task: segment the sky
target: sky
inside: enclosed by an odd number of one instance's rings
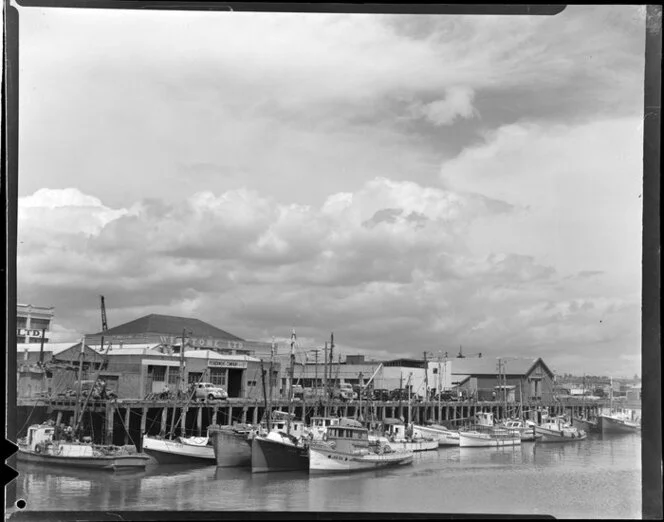
[[[101,330],[99,295],[105,295],[109,327],[152,313],[196,317],[248,340],[286,340],[294,328],[301,347],[320,348],[333,331],[339,352],[377,357],[415,357],[482,353],[486,357],[541,357],[555,372],[624,376],[641,375],[641,277],[643,106],[645,10],[643,6],[571,6],[551,17],[122,11],[20,8],[19,194],[18,209],[18,302],[56,308],[51,340],[66,341]]]

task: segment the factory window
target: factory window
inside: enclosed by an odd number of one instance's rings
[[[18,316],[16,325],[17,329],[25,329],[27,325],[27,319],[23,317],[19,317]]]
[[[161,382],[165,381],[166,367],[164,366],[148,366],[148,373],[152,375],[153,381],[157,381]]]
[[[31,329],[39,330],[46,329],[48,330],[50,322],[50,320],[46,319],[39,319],[33,318],[31,321]]]
[[[226,370],[216,368],[212,368],[210,372],[210,383],[220,386],[226,386]]]
[[[169,369],[168,380],[168,384],[171,385],[175,385],[179,384],[180,380],[180,374],[179,370]]]
[[[200,381],[202,377],[202,372],[189,372],[188,375],[188,383],[196,383]]]
[[[252,387],[258,386],[257,385],[257,381],[255,380],[251,380],[247,381],[247,386]]]

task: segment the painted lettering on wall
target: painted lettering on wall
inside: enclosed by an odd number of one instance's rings
[[[17,329],[17,336],[22,336],[37,337],[41,338],[42,336],[42,330],[26,329]]]
[[[223,349],[240,350],[244,348],[243,342],[238,341],[222,340],[209,338],[193,337],[185,337],[185,343],[190,346]],[[163,344],[168,344],[172,345],[181,343],[183,338],[174,336],[160,336],[160,342]]]
[[[209,367],[225,368],[247,368],[247,364],[246,361],[229,361],[215,360],[211,360],[207,362]]]

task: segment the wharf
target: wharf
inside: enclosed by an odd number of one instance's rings
[[[95,442],[119,445],[133,443],[140,447],[141,434],[157,435],[164,434],[169,430],[177,434],[200,435],[212,424],[231,425],[235,423],[256,424],[262,419],[265,412],[265,405],[262,400],[237,398],[216,401],[190,402],[168,400],[118,399],[88,402],[83,420],[83,429],[90,434]],[[550,413],[592,416],[609,405],[608,399],[587,403],[573,398],[527,402],[522,405],[513,402],[507,404],[496,401],[483,401],[417,402],[409,404],[404,401],[369,402],[363,401],[332,401],[327,404],[296,401],[290,406],[287,400],[272,400],[271,405],[275,410],[288,411],[290,407],[297,418],[308,422],[312,416],[337,416],[357,418],[361,416],[377,420],[388,418],[400,418],[417,423],[433,422],[453,425],[462,423],[472,418],[479,412],[492,412],[498,418],[517,414],[522,407],[525,412],[533,412],[540,408],[546,408]],[[22,399],[17,400],[17,417],[18,437],[24,436],[28,425],[55,417],[57,423],[70,423],[77,405],[76,399],[52,398]],[[624,403],[623,408],[640,408],[640,404]]]

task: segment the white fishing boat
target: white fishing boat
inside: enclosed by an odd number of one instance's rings
[[[109,445],[97,445],[90,442],[69,441],[61,440],[55,437],[55,426],[50,423],[31,425],[26,437],[18,441],[18,451],[17,458],[23,461],[67,467],[84,468],[114,471],[144,469],[149,462],[149,456],[124,447]]]
[[[417,425],[413,425],[413,433],[415,437],[430,438],[437,441],[439,447],[446,446],[459,446],[459,432],[457,431],[450,430],[444,426],[440,425],[431,425],[425,426]]]
[[[537,434],[541,436],[540,442],[566,442],[583,440],[587,438],[587,433],[574,427],[566,420],[564,416],[559,416],[548,419],[540,425],[535,428]]]
[[[509,419],[502,422],[499,426],[519,433],[522,442],[539,440],[538,439],[542,437],[535,432],[536,423],[528,420],[513,419]]]
[[[368,430],[357,421],[350,419],[343,419],[336,425],[328,428],[323,440],[312,441],[310,445],[309,469],[311,473],[346,472],[357,471],[409,464],[413,462],[413,452],[405,450],[396,450],[389,445],[381,444],[370,444]]]
[[[521,445],[521,437],[518,431],[505,428],[494,425],[493,414],[488,412],[481,412],[476,415],[477,423],[469,429],[459,431],[459,443],[460,447],[499,447]]]
[[[208,429],[209,436],[211,440],[216,463],[218,467],[242,467],[251,465],[251,442],[256,432],[254,428],[243,425],[239,426],[229,426],[211,425]]]
[[[638,433],[641,429],[640,418],[634,410],[624,409],[613,409],[612,411],[599,415],[598,418],[600,429],[603,434],[608,433]]]
[[[173,439],[144,435],[143,437],[142,450],[160,464],[197,464],[210,465],[215,463],[214,449],[208,437],[200,438],[190,438],[180,437]]]
[[[420,435],[416,435],[412,425],[406,426],[401,420],[390,418],[382,420],[385,427],[384,436],[392,449],[417,452],[436,450],[439,446],[439,441],[431,437]]]

